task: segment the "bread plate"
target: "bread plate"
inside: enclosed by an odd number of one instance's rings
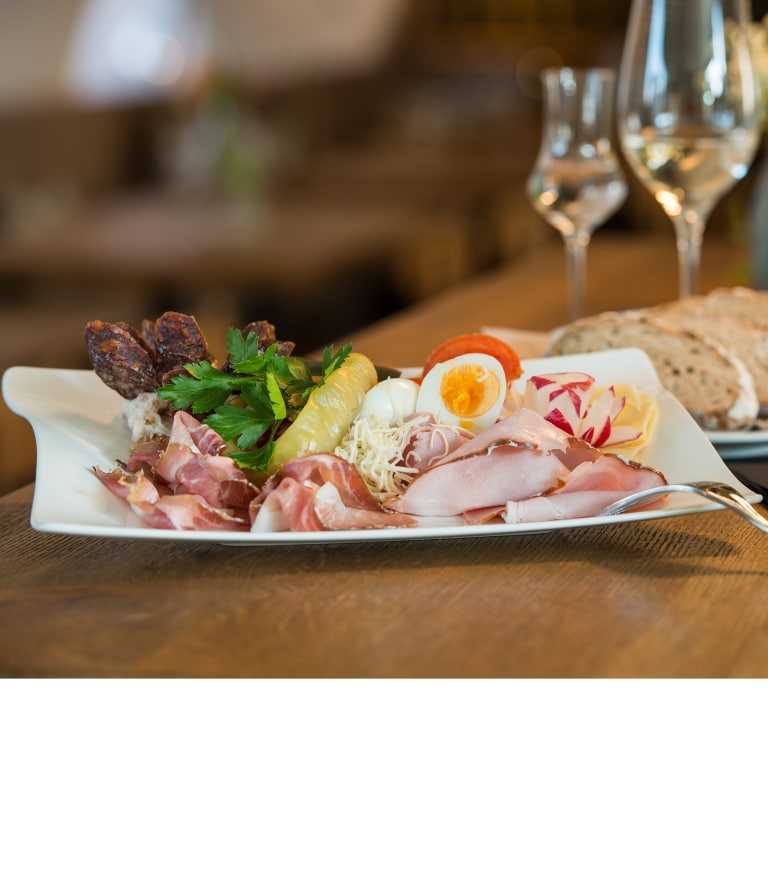
[[[706,436],[725,460],[739,460],[768,457],[768,429],[754,429],[752,430],[711,431],[705,431]]]
[[[129,434],[121,413],[123,401],[89,370],[53,369],[19,366],[8,369],[3,376],[3,395],[9,407],[33,426],[37,445],[36,482],[31,515],[32,527],[40,531],[71,535],[247,545],[396,541],[537,533],[674,516],[716,509],[717,505],[693,496],[677,495],[645,511],[620,515],[512,525],[504,524],[466,525],[462,519],[419,519],[416,528],[347,531],[248,533],[217,531],[181,531],[149,528],[134,515],[127,506],[104,489],[92,472],[93,465],[110,468],[116,459],[125,458],[129,448]],[[656,432],[641,459],[663,472],[671,483],[707,479],[730,483],[754,503],[762,499],[735,477],[712,445],[680,403],[662,388],[648,357],[640,350],[627,349],[565,357],[523,360],[524,376],[555,371],[587,371],[601,384],[627,382],[656,395],[660,415]]]

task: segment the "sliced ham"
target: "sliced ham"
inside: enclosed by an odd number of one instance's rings
[[[490,448],[501,445],[510,445],[518,447],[526,447],[547,453],[554,451],[566,451],[572,439],[569,435],[542,418],[539,414],[529,409],[521,408],[484,431],[474,436],[465,444],[456,449],[440,461],[441,465],[454,460],[465,458],[473,454],[482,453]]]
[[[582,461],[573,471],[564,485],[552,493],[519,501],[509,501],[502,516],[507,523],[516,523],[580,518],[595,516],[605,507],[631,493],[665,484],[665,476],[656,470],[627,461],[616,455],[599,453],[595,459]]]
[[[220,435],[187,413],[179,411],[175,414],[170,437],[167,447],[157,460],[154,468],[158,477],[170,486],[176,494],[199,494],[211,507],[233,507],[247,509],[251,500],[256,497],[258,490],[231,458],[220,453],[226,446]]]
[[[116,465],[112,470],[106,471],[95,465],[93,472],[100,481],[111,493],[120,498],[126,500],[131,496],[137,500],[145,499],[151,501],[156,500],[159,496],[159,491],[149,478],[140,472],[132,472]]]
[[[128,469],[133,472],[139,470],[144,463],[153,468],[167,446],[168,438],[155,437],[154,438],[143,440],[132,446],[127,463]]]
[[[471,432],[461,427],[438,422],[433,414],[424,413],[411,416],[407,421],[416,421],[403,448],[401,463],[407,468],[423,472],[474,437]]]
[[[137,515],[152,528],[188,530],[221,530],[244,531],[249,529],[249,522],[246,516],[227,509],[211,506],[202,496],[194,494],[173,494],[161,486],[156,485],[143,473],[131,473],[118,467],[108,472],[94,466],[94,473],[109,491],[126,501]]]
[[[388,527],[411,527],[415,521],[408,516],[385,510],[368,489],[358,471],[352,464],[330,453],[314,453],[302,456],[284,464],[278,480],[272,480],[251,506],[252,531],[302,531],[347,530]]]
[[[322,531],[323,527],[314,510],[313,503],[317,487],[312,485],[305,485],[290,477],[284,477],[276,483],[266,496],[257,503],[252,504],[250,512],[252,532],[313,531]]]
[[[448,516],[461,514],[470,510],[505,506],[508,501],[521,499],[553,490],[565,482],[571,472],[556,454],[567,450],[571,440],[567,435],[530,410],[521,409],[459,447],[413,481],[401,496],[387,504],[390,508],[415,515]]]
[[[153,528],[185,530],[247,531],[250,523],[244,518],[224,509],[210,506],[200,495],[188,494],[163,495],[153,504],[132,505],[134,509]]]
[[[343,491],[328,481],[317,489],[314,501],[314,510],[320,522],[325,530],[352,530],[382,528],[398,528],[411,527],[416,523],[409,516],[384,510],[374,499],[375,507],[361,507],[348,506],[344,498]]]
[[[284,476],[294,479],[304,485],[319,487],[327,483],[335,484],[343,493],[345,501],[349,506],[364,509],[379,510],[380,506],[367,487],[358,470],[346,461],[334,454],[321,452],[295,458],[283,465],[282,472]]]
[[[509,500],[520,499],[555,489],[568,477],[569,471],[554,454],[505,443],[461,459],[439,464],[416,478],[400,497],[388,503],[389,507],[398,511],[423,516],[449,516],[462,514],[469,510],[505,505]]]
[[[628,493],[665,483],[663,474],[612,454],[605,454],[583,439],[577,439],[531,409],[521,408],[478,435],[469,437],[461,431],[448,434],[425,415],[408,451],[409,463],[429,464],[400,495],[383,505],[372,494],[355,465],[331,453],[312,453],[289,461],[259,490],[233,460],[224,454],[225,443],[217,433],[185,412],[175,413],[168,444],[154,463],[151,455],[135,457],[136,471],[118,464],[112,472],[93,468],[100,481],[152,527],[186,530],[317,531],[413,527],[416,516],[436,517],[461,515],[473,525],[501,518],[510,523],[589,517]],[[567,402],[575,420],[581,379],[573,378],[566,394],[558,392],[560,406]],[[610,423],[612,400],[599,403],[595,428]]]
[[[468,521],[475,523],[489,520],[500,513],[509,522],[593,516],[604,506],[632,491],[663,484],[665,479],[659,472],[624,460],[616,455],[604,454],[584,441],[574,439],[533,411],[521,409],[461,447],[416,478],[400,497],[388,504],[391,508],[416,515],[446,516],[463,514]]]

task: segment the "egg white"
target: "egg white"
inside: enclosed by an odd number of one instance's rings
[[[499,417],[507,394],[507,387],[504,369],[498,360],[487,354],[473,353],[452,358],[436,365],[428,372],[421,384],[417,400],[416,407],[419,412],[430,412],[443,422],[462,427],[476,434],[493,425]],[[463,415],[453,412],[441,393],[441,387],[446,376],[454,370],[466,366],[480,366],[490,378],[489,382],[494,394],[483,410],[477,413]]]
[[[415,381],[404,378],[388,378],[373,386],[367,393],[361,410],[357,418],[375,417],[382,423],[389,426],[395,426],[415,412],[419,386]]]

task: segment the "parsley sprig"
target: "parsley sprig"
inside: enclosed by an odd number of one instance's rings
[[[187,411],[198,416],[230,444],[229,454],[240,466],[257,471],[265,470],[272,455],[276,434],[284,422],[295,420],[313,389],[323,384],[330,374],[343,363],[353,348],[349,344],[334,351],[331,347],[323,349],[319,380],[313,376],[309,363],[299,357],[278,355],[276,343],[264,349],[259,346],[258,335],[252,331],[245,337],[239,329],[229,328],[226,335],[227,364],[221,370],[208,361],[185,364],[185,374],[179,374],[157,390],[159,396],[169,401],[174,409]]]

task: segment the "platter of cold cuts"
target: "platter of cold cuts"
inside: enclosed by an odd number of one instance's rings
[[[104,382],[104,371],[57,369],[16,366],[3,375],[3,395],[10,408],[33,426],[37,448],[37,470],[31,524],[38,531],[75,535],[251,545],[444,539],[546,532],[683,515],[717,508],[699,497],[675,495],[620,516],[600,516],[603,505],[647,484],[708,479],[730,483],[752,501],[761,499],[736,479],[703,432],[679,401],[663,388],[649,358],[637,348],[521,360],[512,380],[501,359],[483,353],[479,343],[467,358],[458,353],[385,379],[370,378],[355,403],[351,424],[333,428],[333,444],[317,444],[328,432],[327,408],[333,407],[333,372],[347,370],[345,392],[369,369],[348,353],[327,357],[325,366],[313,369],[317,390],[301,401],[306,413],[302,433],[276,432],[255,420],[265,406],[285,422],[285,407],[276,390],[287,391],[300,371],[276,357],[276,376],[263,389],[241,382],[237,390],[217,395],[233,368],[214,369],[205,360],[189,363],[181,381],[166,381],[157,389],[174,408],[158,417],[164,427],[149,432],[154,448],[139,440],[130,414],[139,397],[133,386],[122,394]],[[230,361],[248,380],[275,348],[248,351],[249,335],[236,338]],[[466,394],[467,362],[476,381],[492,388]]]

